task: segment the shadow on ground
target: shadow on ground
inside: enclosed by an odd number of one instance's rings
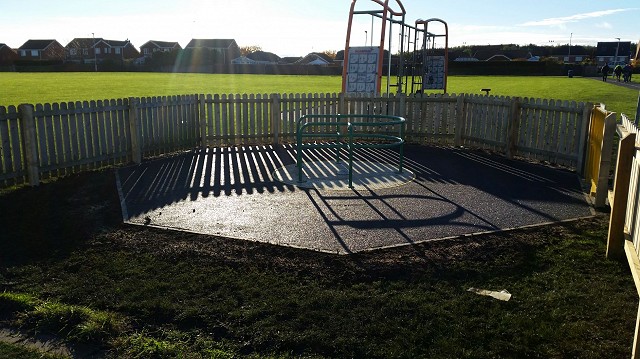
[[[570,171],[459,148],[415,146],[405,146],[405,167],[416,175],[414,181],[390,188],[364,188],[350,189],[338,186],[322,190],[305,188],[276,181],[273,175],[277,169],[295,163],[295,150],[293,146],[265,146],[253,146],[204,149],[117,170],[124,219],[130,223],[203,233],[342,254],[485,232],[495,231],[589,216],[593,211],[587,202],[576,174]],[[398,162],[398,153],[388,149],[370,149],[357,152],[355,160],[392,164]],[[328,161],[335,157],[331,150],[305,151],[305,162]]]

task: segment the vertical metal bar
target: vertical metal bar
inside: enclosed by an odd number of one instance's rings
[[[404,131],[405,123],[403,120],[400,125],[399,136],[402,142],[400,146],[399,153],[399,174],[403,173],[403,169],[404,149]]]
[[[349,188],[353,188],[352,180],[353,164],[353,126],[349,120],[348,124],[349,138],[349,153],[348,157],[349,161]]]

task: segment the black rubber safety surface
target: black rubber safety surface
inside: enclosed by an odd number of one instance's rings
[[[295,163],[295,145],[276,146],[265,145],[203,149],[116,170],[124,215],[126,222],[297,247],[342,254],[506,229],[591,216],[593,211],[585,196],[578,176],[570,171],[459,148],[405,145],[405,166],[413,178],[388,186],[359,186],[350,190],[336,181],[324,186],[311,188],[278,181],[273,173]],[[398,153],[388,149],[369,149],[357,152],[355,159],[364,163],[397,165]],[[325,163],[335,158],[331,151],[305,151],[305,163]]]

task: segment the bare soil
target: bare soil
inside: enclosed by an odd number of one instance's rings
[[[168,257],[205,257],[241,265],[246,262],[285,271],[309,271],[335,279],[358,281],[366,278],[421,275],[423,270],[434,271],[443,270],[455,261],[490,261],[498,252],[502,256],[526,252],[527,246],[538,245],[552,237],[562,237],[565,232],[602,229],[607,223],[607,215],[602,215],[595,218],[560,224],[432,242],[342,256],[242,240],[124,224],[112,169],[74,175],[35,187],[6,191],[0,195],[0,225],[3,229],[0,235],[0,260],[7,265],[19,265],[29,261],[60,256],[90,245],[104,245],[127,248]],[[10,289],[10,284],[0,282],[0,289]]]

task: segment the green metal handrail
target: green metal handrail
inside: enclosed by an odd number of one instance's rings
[[[352,182],[353,176],[353,153],[355,148],[386,148],[399,147],[399,159],[398,174],[403,172],[403,155],[405,124],[406,120],[402,117],[386,115],[367,115],[355,114],[345,115],[312,114],[302,116],[297,122],[296,130],[297,136],[297,152],[296,156],[298,171],[298,183],[304,182],[302,178],[302,155],[304,149],[336,148],[336,162],[340,164],[340,149],[344,148],[348,150],[349,178],[349,188],[353,188]],[[355,131],[356,126],[367,127],[392,126],[399,126],[398,136],[383,134],[360,132]],[[346,133],[341,133],[338,129],[334,132],[327,132],[309,133],[304,131],[311,126],[328,127],[334,127],[338,128],[346,126]],[[302,139],[309,137],[334,137],[337,142],[323,143],[303,143]],[[354,137],[384,140],[390,142],[382,143],[366,143],[354,142]],[[381,122],[374,122],[364,121],[352,122],[348,119],[371,119],[384,120]],[[349,141],[341,142],[346,137]],[[335,119],[335,121],[325,121],[328,119]]]

